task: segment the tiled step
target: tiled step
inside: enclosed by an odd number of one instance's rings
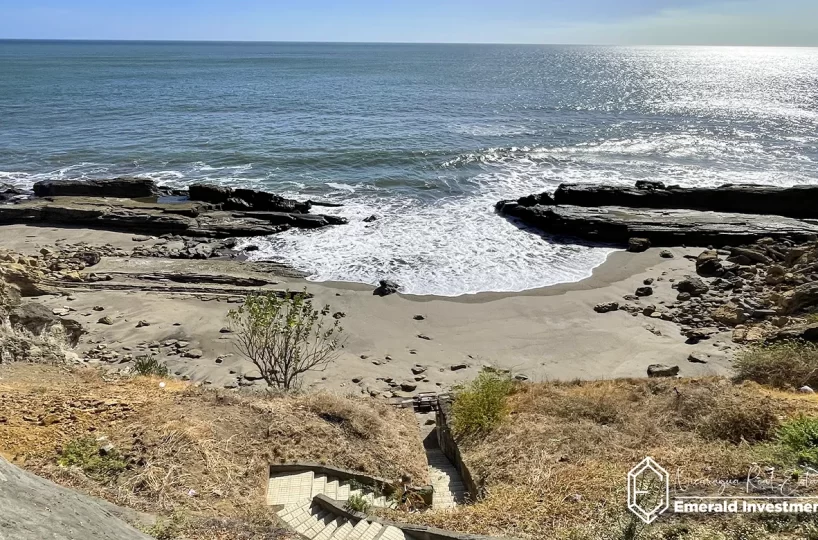
[[[337,528],[329,540],[348,540],[353,529],[353,525],[349,521],[345,521],[344,523]]]
[[[353,528],[346,540],[362,540],[362,535],[365,530],[369,528],[369,523],[365,520],[360,520]]]
[[[267,497],[267,501],[268,505],[285,505],[311,498],[314,479],[314,474],[311,470],[307,472],[290,474],[282,474],[271,477],[268,484]]]
[[[327,511],[319,510],[314,510],[312,519],[307,522],[312,525],[302,533],[309,538],[312,539],[319,535],[334,518],[334,516]]]
[[[361,534],[360,540],[374,540],[380,531],[384,527],[380,523],[372,522],[366,530]]]
[[[337,496],[337,491],[339,487],[339,483],[338,479],[334,478],[328,478],[326,483],[325,490],[325,495],[330,498],[335,500]]]
[[[319,494],[325,494],[326,491],[327,477],[323,475],[316,475],[313,480],[311,493],[311,497],[314,497]]]
[[[345,482],[340,482],[336,494],[335,500],[340,501],[348,501],[350,494],[350,488],[349,484]]]

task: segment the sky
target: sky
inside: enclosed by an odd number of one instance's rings
[[[297,1],[259,0],[0,0],[0,39],[86,39],[260,41],[313,41],[473,43],[547,43],[702,45],[818,46],[818,0],[397,0],[303,0]]]

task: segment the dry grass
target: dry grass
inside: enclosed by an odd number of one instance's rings
[[[269,463],[304,461],[325,463],[391,479],[407,473],[422,479],[427,471],[414,415],[373,400],[348,399],[332,395],[304,396],[244,396],[218,391],[211,391],[169,379],[161,389],[157,378],[106,379],[97,370],[71,370],[35,365],[4,366],[0,386],[0,452],[33,472],[133,509],[168,515],[181,513],[221,520],[246,521],[249,508],[266,512],[263,499]],[[87,436],[107,436],[129,466],[110,483],[97,482],[76,469],[58,466],[57,459],[65,445]],[[218,540],[230,537],[198,533],[190,538]]]
[[[655,527],[642,528],[625,509],[626,472],[649,454],[684,484],[744,479],[754,464],[791,467],[774,441],[781,420],[801,414],[818,414],[818,397],[767,390],[753,383],[737,385],[719,378],[696,380],[624,380],[577,383],[520,384],[509,399],[510,417],[488,436],[466,441],[463,454],[475,477],[486,482],[487,498],[454,512],[413,516],[413,520],[452,530],[542,539],[667,538],[773,538],[767,524],[734,517],[726,520],[709,516],[704,520],[683,520],[666,514]],[[802,523],[794,537],[777,531],[779,538],[803,538],[807,527]]]
[[[777,388],[797,389],[805,385],[818,388],[818,348],[815,344],[798,341],[786,341],[777,343],[757,345],[747,348],[738,355],[734,364],[737,380],[742,381],[749,380]]]

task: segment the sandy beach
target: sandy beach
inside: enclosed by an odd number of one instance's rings
[[[653,296],[635,302],[640,305],[671,305],[676,295],[670,281],[695,273],[693,263],[683,257],[701,251],[677,248],[673,258],[660,258],[658,248],[641,253],[615,252],[585,280],[519,293],[484,293],[453,298],[403,295],[373,296],[373,287],[347,283],[314,283],[282,270],[234,260],[175,260],[158,258],[106,257],[85,272],[113,275],[111,283],[91,291],[80,287],[61,296],[48,296],[37,299],[50,308],[68,308],[87,330],[76,350],[81,357],[90,351],[92,357],[117,352],[120,359],[152,352],[169,366],[171,373],[208,385],[234,387],[238,383],[260,385],[255,368],[236,351],[233,334],[226,332],[228,310],[237,307],[241,296],[209,295],[206,289],[143,290],[149,287],[128,284],[129,278],[153,272],[172,274],[194,273],[259,278],[270,282],[265,288],[306,290],[314,296],[316,305],[329,304],[332,313],[340,313],[347,341],[339,358],[323,372],[309,374],[305,384],[337,391],[388,396],[445,389],[475,376],[485,366],[511,370],[514,375],[536,381],[643,377],[649,364],[680,365],[683,377],[729,373],[729,337],[725,335],[688,346],[675,323],[620,311],[600,315],[592,309],[597,303],[621,300],[650,278],[656,279]],[[34,255],[42,248],[84,242],[92,246],[109,245],[126,251],[157,240],[135,242],[132,234],[94,230],[13,225],[0,227],[0,247]],[[686,359],[695,351],[709,358],[706,364],[692,363]],[[187,342],[187,351],[178,352],[176,342]],[[98,323],[101,316],[111,317],[113,325]],[[404,383],[405,392],[397,391],[393,383]],[[425,368],[422,373],[413,373],[411,368]],[[141,320],[150,325],[136,328]]]

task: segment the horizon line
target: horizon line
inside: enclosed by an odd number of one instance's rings
[[[0,37],[0,42],[88,42],[111,43],[174,43],[251,44],[337,44],[360,45],[374,44],[387,45],[456,45],[533,46],[574,46],[633,47],[722,47],[726,48],[735,47],[774,48],[818,48],[818,45],[770,45],[748,44],[662,44],[640,43],[627,44],[615,43],[584,43],[576,42],[554,43],[520,42],[432,42],[410,41],[337,41],[285,40],[241,40],[177,39],[121,39],[99,38],[10,38]]]

